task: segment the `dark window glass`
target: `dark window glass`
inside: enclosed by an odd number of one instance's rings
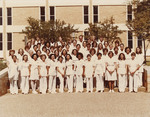
[[[98,16],[94,16],[94,23],[98,23]]]
[[[8,50],[12,49],[12,33],[7,33],[7,48]]]
[[[84,22],[85,24],[88,23],[88,16],[84,16]]]
[[[84,6],[84,14],[88,14],[88,6]]]
[[[128,39],[132,39],[133,37],[132,36],[132,32],[130,31],[128,31]]]
[[[2,8],[0,8],[0,16],[2,16]]]
[[[41,21],[45,21],[45,16],[41,16]]]
[[[130,31],[128,31],[128,47],[133,48],[133,39],[132,32]]]
[[[130,39],[128,42],[128,47],[133,48],[133,43]]]
[[[0,33],[0,50],[3,50],[3,40],[2,33]]]
[[[98,6],[94,6],[93,14],[98,14]]]
[[[7,8],[7,16],[11,16],[11,8]]]
[[[132,14],[132,5],[128,5],[128,14]]]
[[[41,11],[41,15],[45,15],[45,7],[40,7]]]
[[[128,15],[128,21],[131,21],[132,19],[132,15]]]
[[[54,20],[55,19],[54,16],[50,16],[50,20]]]
[[[2,25],[2,17],[0,17],[0,25]]]
[[[84,40],[88,40],[89,32],[85,31],[84,32]]]
[[[50,7],[50,15],[54,15],[54,11],[55,13],[54,8],[54,7]]]
[[[12,17],[11,8],[7,8],[7,25],[12,25]]]

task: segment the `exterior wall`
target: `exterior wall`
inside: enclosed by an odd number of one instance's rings
[[[72,6],[74,7],[70,6],[66,6],[68,7],[56,7],[56,19],[64,20],[66,23],[77,24],[82,24],[83,22],[83,10],[82,6]]]
[[[20,7],[22,8],[18,7],[20,8],[16,7],[17,8],[13,8],[12,12],[13,10],[13,25],[28,25],[27,20],[28,17],[32,17],[38,19],[39,19],[39,7]]]
[[[99,17],[100,21],[103,21],[104,19],[108,19],[113,16],[113,17],[115,20],[115,22],[116,24],[121,23],[122,24],[126,23],[126,6],[99,6]]]
[[[127,37],[127,32],[124,32],[118,36],[121,38],[122,44],[123,42],[126,47],[128,42]]]
[[[26,35],[18,33],[13,33],[13,49],[18,50],[20,48],[24,48],[25,44],[24,39],[24,37]]]

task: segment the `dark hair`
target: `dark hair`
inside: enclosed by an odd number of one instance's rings
[[[67,62],[67,56],[69,55],[71,60],[72,58],[70,54],[67,54],[66,53],[65,59]]]
[[[54,56],[56,60],[56,55],[55,54],[50,54],[49,58],[52,59],[50,58],[54,55]]]
[[[117,49],[119,50],[118,47],[114,47],[114,50]]]
[[[127,48],[128,50],[129,48],[131,53],[131,48],[130,47],[126,47],[125,50],[125,52],[127,52]]]
[[[59,61],[60,58],[64,59],[63,58],[62,56],[59,56],[57,60]]]
[[[117,40],[116,39],[115,44],[117,43],[119,46],[119,41]]]
[[[126,60],[125,54],[124,53],[120,53],[118,57],[118,60],[121,60],[121,55],[123,55],[123,60]]]
[[[24,57],[27,56],[27,57],[29,56],[25,54],[24,56],[23,54],[22,60],[24,60]],[[28,60],[28,59],[27,58],[27,60]]]
[[[94,48],[93,48],[90,49],[90,55],[93,50],[95,55],[96,51]]]
[[[36,44],[41,46],[41,43],[38,43]]]
[[[142,49],[139,47],[137,47],[136,50],[136,54],[138,54],[137,52],[137,48],[141,49],[140,50],[139,54],[143,54],[142,53]]]
[[[101,55],[102,57],[102,54],[101,53],[97,53],[97,56]]]
[[[33,48],[36,46],[37,48],[37,45],[34,45]]]
[[[26,45],[24,49],[27,50],[25,49],[30,49],[30,47]]]
[[[15,56],[14,54],[12,57],[12,60],[14,56],[15,57],[17,58],[16,54]]]
[[[132,51],[131,56],[136,56],[135,52],[133,52]]]
[[[62,56],[63,54],[63,52],[66,51],[66,56],[67,54],[67,50],[65,49],[63,49],[61,53]]]
[[[41,60],[44,55],[46,60],[46,58],[47,58],[45,54],[43,54],[40,56]]]
[[[36,54],[40,51],[41,54],[41,50],[38,50],[37,49]]]
[[[106,48],[104,48],[103,50],[103,54],[105,50],[106,51],[108,52],[108,49]]]
[[[43,45],[42,50],[45,48],[46,50],[46,46],[44,46]]]
[[[97,42],[95,40],[92,44],[92,46],[93,48],[95,43],[97,48]]]
[[[20,50],[22,50],[24,55],[24,51],[21,47],[20,49],[19,47],[18,54],[20,54]]]
[[[88,53],[87,58],[92,56],[90,55],[92,54],[89,54]]]
[[[38,55],[34,53],[32,56],[32,60],[35,55],[38,59]]]
[[[77,46],[80,46],[81,49],[81,45],[79,44],[77,44],[76,47],[77,49]]]
[[[73,49],[72,52],[73,55],[74,51],[76,51],[78,53],[77,49]]]
[[[78,58],[80,55],[82,59],[83,58],[83,54],[79,52],[79,54],[78,52],[76,57]]]
[[[13,52],[15,53],[15,50],[9,50],[9,55],[10,57],[10,53]]]
[[[108,57],[111,53],[113,57],[114,55],[115,54],[111,51],[109,51],[108,55]]]

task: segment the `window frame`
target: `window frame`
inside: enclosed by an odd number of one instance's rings
[[[11,50],[13,47],[13,34],[10,32],[8,32],[7,35],[7,50]],[[11,34],[11,41],[8,40],[8,34]],[[11,44],[11,48],[8,48],[10,47],[8,46],[10,42]]]
[[[87,5],[85,6],[83,6],[83,24],[84,24],[88,24],[89,22],[89,6]],[[88,7],[88,14],[85,14],[85,7]],[[88,22],[86,23],[85,22],[85,17],[87,17]]]
[[[56,17],[55,10],[56,12],[56,10],[55,6],[49,6],[49,20],[53,20],[55,21]],[[53,14],[52,16],[51,14],[51,8],[53,8],[54,9]],[[51,17],[52,17],[54,18],[52,19]]]
[[[45,13],[46,11],[44,6],[41,6],[40,8],[40,19],[41,21],[45,21],[46,20],[45,15]],[[44,13],[43,15],[41,11],[43,11],[41,9],[44,8]],[[44,18],[44,20],[41,19]]]
[[[127,31],[128,44],[128,47],[133,48],[134,48],[133,35],[134,34],[130,31]],[[129,37],[129,33],[131,33],[132,34],[131,39]],[[131,42],[132,46],[132,47],[129,46],[129,42]]]
[[[0,32],[0,51],[3,51],[3,33]]]
[[[13,21],[12,20],[12,8],[11,7],[7,7],[7,25],[12,25]],[[11,9],[11,15],[9,16],[8,15],[8,9]],[[11,19],[11,24],[9,24],[9,18]]]
[[[3,24],[3,9],[4,8],[0,7],[1,11],[0,20],[0,26],[4,25]]]
[[[94,5],[93,8],[93,23],[98,23],[99,21],[99,6],[98,5]],[[95,9],[94,11],[94,7],[97,7],[97,14],[94,13]],[[97,16],[97,22],[95,22],[95,16]]]

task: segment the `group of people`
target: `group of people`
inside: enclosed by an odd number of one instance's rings
[[[93,92],[93,79],[96,78],[96,92],[103,92],[106,83],[109,89],[109,92],[114,92],[114,86],[118,86],[120,92],[125,92],[125,88],[129,85],[129,92],[138,92],[138,88],[142,86],[142,81],[143,67],[144,57],[142,53],[142,49],[139,47],[136,48],[135,52],[128,47],[124,47],[124,44],[119,42],[120,41],[115,41],[115,43],[108,43],[102,36],[97,40],[94,36],[85,41],[83,35],[80,35],[78,39],[66,42],[60,37],[56,43],[52,38],[49,42],[45,42],[45,40],[38,37],[36,39],[32,39],[28,41],[24,49],[20,48],[18,51],[12,50],[9,51],[9,56],[7,57],[8,73],[10,84],[10,90],[11,94],[18,94],[18,86],[21,89],[23,94],[29,94],[29,87],[31,84],[32,93],[37,94],[36,88],[39,88],[40,93],[45,94],[48,92],[51,93],[56,93],[56,79],[59,79],[59,92],[63,94],[65,86],[68,90],[68,93],[72,93],[74,88],[76,89],[75,93],[83,92],[83,84],[86,84],[86,93]],[[39,86],[36,85],[39,81]],[[20,83],[18,81],[20,77]]]

